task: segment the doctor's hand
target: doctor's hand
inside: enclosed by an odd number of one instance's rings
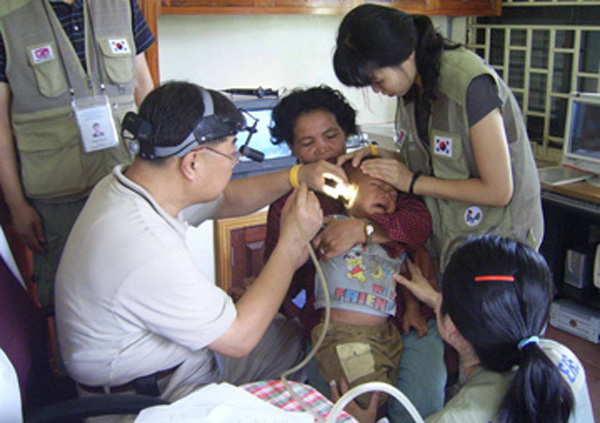
[[[11,217],[13,226],[16,233],[23,241],[29,249],[38,254],[45,254],[46,252],[45,241],[46,243],[42,222],[40,217],[36,210],[26,202],[20,206],[11,208]]]
[[[323,213],[318,200],[314,192],[310,191],[305,184],[301,184],[298,189],[297,187],[288,198],[282,210],[280,229],[280,235],[278,244],[286,245],[289,249],[290,254],[296,255],[298,259],[296,262],[296,268],[303,264],[308,257],[308,250],[307,245],[321,227],[323,219]]]
[[[310,188],[316,191],[323,192],[323,188],[325,183],[324,174],[333,174],[347,184],[349,182],[346,174],[342,168],[332,163],[322,160],[315,162],[306,164],[302,164],[298,171],[298,180],[300,183],[304,183]]]

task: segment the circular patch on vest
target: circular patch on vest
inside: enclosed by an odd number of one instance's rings
[[[481,221],[482,220],[483,214],[480,208],[476,206],[471,206],[466,210],[464,218],[465,222],[468,226],[473,227],[477,226]]]

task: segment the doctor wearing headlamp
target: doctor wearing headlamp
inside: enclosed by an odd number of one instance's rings
[[[296,176],[300,184],[286,204],[281,226],[281,236],[274,252],[253,284],[237,303],[203,274],[192,258],[185,242],[187,224],[198,224],[207,219],[244,215],[261,208],[292,189],[287,170],[229,182],[233,168],[241,156],[235,145],[237,133],[245,128],[245,120],[239,110],[221,94],[185,82],[170,82],[151,92],[141,106],[138,115],[130,114],[122,125],[135,140],[131,142],[138,155],[130,166],[119,166],[97,185],[71,233],[59,266],[56,296],[56,312],[60,350],[68,372],[78,383],[80,395],[132,392],[156,395],[172,401],[207,383],[226,381],[235,384],[277,377],[300,360],[303,353],[298,328],[289,322],[275,317],[296,268],[308,258],[299,225],[309,240],[322,224],[322,211],[314,194],[307,186],[319,190],[323,187],[323,172],[333,173],[346,180],[336,166],[306,166]]]

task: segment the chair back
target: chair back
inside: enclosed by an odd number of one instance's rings
[[[0,346],[12,364],[17,375],[19,385],[23,411],[52,403],[53,388],[54,381],[49,358],[48,321],[5,263],[4,258],[0,258]]]
[[[8,359],[3,362],[0,354],[0,421],[4,423],[34,423],[79,422],[88,417],[108,415],[137,415],[141,410],[150,406],[169,404],[165,399],[138,395],[102,395],[78,399],[73,380],[66,376],[56,377],[51,368],[48,320],[7,266],[4,260],[0,255],[0,353],[3,351]],[[12,419],[7,418],[9,412],[16,417]],[[21,402],[16,401],[20,393]],[[6,382],[2,379],[6,373]]]

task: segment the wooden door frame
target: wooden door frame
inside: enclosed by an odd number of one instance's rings
[[[265,210],[249,215],[240,217],[220,219],[214,221],[215,245],[216,279],[218,285],[228,293],[232,286],[232,277],[231,262],[232,256],[231,233],[234,230],[246,227],[259,226],[267,223],[267,211]]]
[[[161,12],[161,0],[139,0],[139,3],[144,14],[149,27],[155,37],[155,42],[146,50],[145,54],[151,76],[155,85],[156,86],[160,85],[159,60],[159,48],[158,19]]]

